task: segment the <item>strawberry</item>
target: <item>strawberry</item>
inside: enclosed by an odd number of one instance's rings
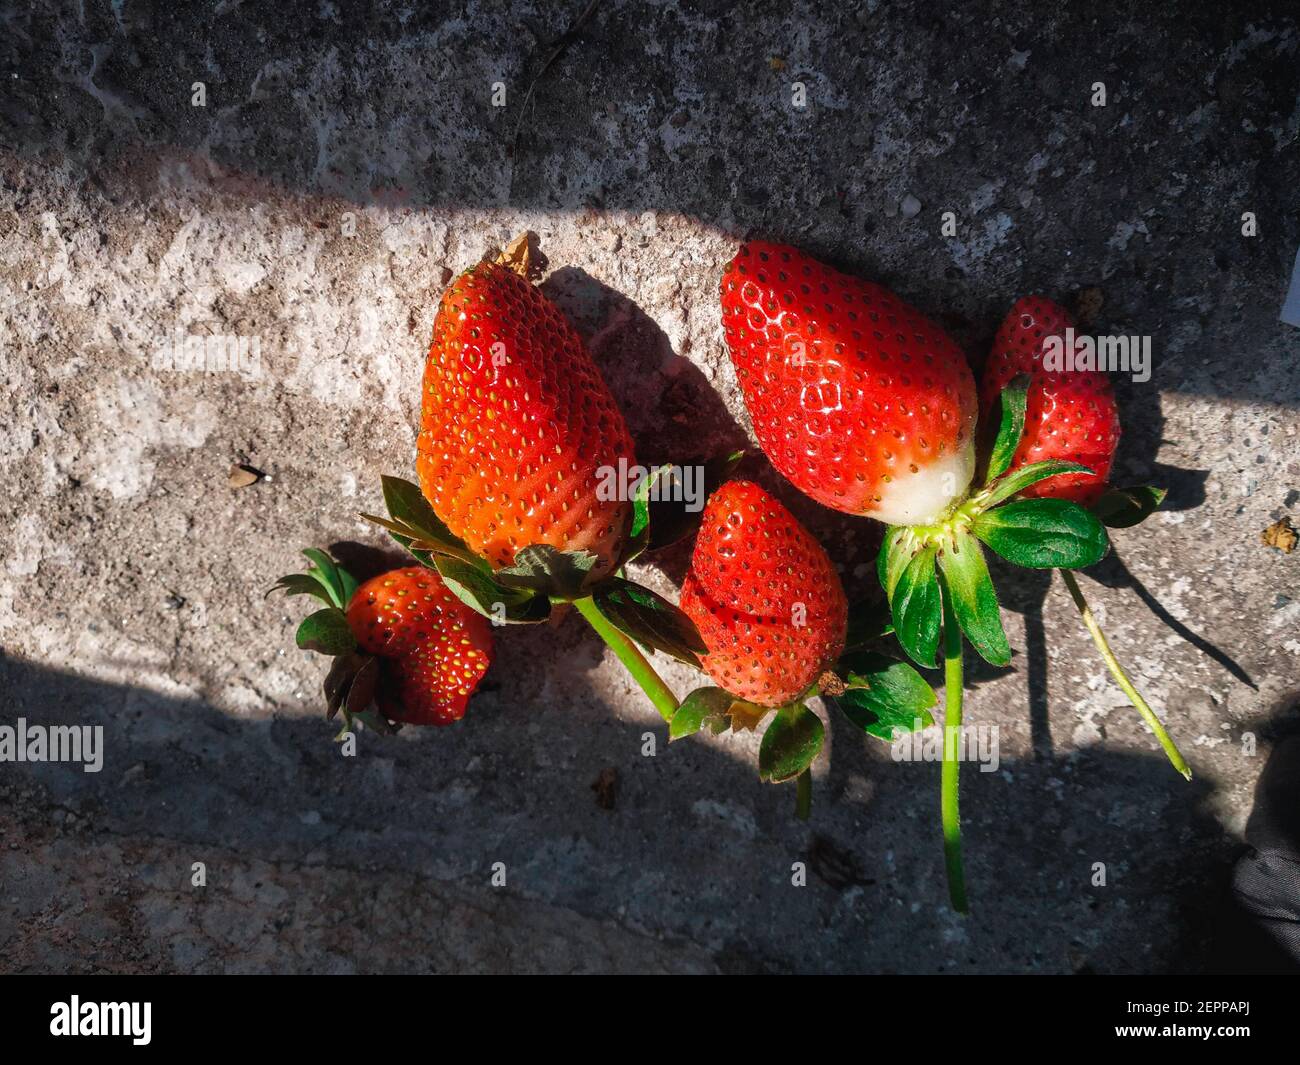
[[[359,585],[349,572],[325,552],[310,547],[302,552],[311,563],[306,572],[282,576],[270,590],[315,597],[326,605],[302,621],[296,633],[297,646],[331,656],[334,661],[323,684],[329,718],[342,710],[345,722],[341,737],[351,730],[355,718],[378,732],[391,731],[390,721],[424,725],[448,725],[463,718],[468,700],[490,665],[493,645],[490,623],[449,591],[437,572],[422,565],[390,570]]]
[[[836,510],[871,516],[894,526],[934,522],[952,502],[964,496],[974,471],[975,387],[964,353],[940,328],[883,287],[841,273],[788,246],[753,242],[742,246],[721,279],[722,320],[729,352],[760,444],[778,470],[805,493]]]
[[[840,579],[823,549],[786,508],[753,482],[728,481],[711,496],[705,508],[690,567],[683,584],[680,607],[698,629],[709,652],[701,658],[703,668],[716,683],[732,695],[765,706],[783,706],[802,694],[837,660],[844,647],[848,609]]]
[[[359,585],[347,607],[346,618],[361,650],[384,660],[376,695],[379,708],[387,719],[422,725],[447,725],[463,718],[468,700],[489,666],[492,654],[491,623],[451,594],[435,571],[419,565],[385,572]]]
[[[1096,474],[1061,474],[1035,483],[1021,493],[1027,497],[1061,498],[1089,506],[1098,499],[1105,489],[1121,430],[1111,383],[1104,372],[1093,370],[1048,370],[1043,363],[1044,345],[1050,337],[1062,337],[1074,324],[1068,313],[1056,303],[1040,295],[1018,299],[999,329],[981,381],[982,408],[991,410],[1003,388],[1018,374],[1029,374],[1031,379],[1027,399],[1024,432],[1009,469],[1053,459],[1077,462],[1094,470]]]
[[[578,333],[558,309],[525,278],[503,265],[483,261],[455,279],[441,300],[424,373],[422,427],[418,439],[417,468],[422,489],[437,516],[476,553],[498,568],[511,565],[519,548],[541,543],[565,551],[587,550],[597,556],[596,577],[613,569],[627,540],[633,511],[631,503],[601,490],[605,481],[597,471],[615,467],[621,457],[634,466],[633,445],[620,411]]]

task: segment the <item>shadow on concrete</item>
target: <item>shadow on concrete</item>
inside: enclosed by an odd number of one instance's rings
[[[946,912],[937,831],[937,765],[893,764],[886,749],[859,744],[839,719],[831,721],[834,750],[808,825],[793,821],[791,791],[758,784],[753,763],[694,740],[665,747],[662,726],[618,720],[608,705],[510,705],[491,690],[476,697],[465,723],[449,729],[407,731],[393,738],[361,734],[356,758],[342,757],[324,720],[288,712],[241,720],[198,700],[173,698],[0,657],[6,723],[101,725],[107,749],[102,773],[56,764],[4,765],[0,779],[12,852],[0,937],[0,964],[40,914],[73,909],[90,945],[100,909],[132,907],[135,877],[175,877],[177,898],[188,893],[189,861],[166,872],[176,852],[201,859],[214,850],[267,864],[240,911],[251,935],[278,927],[282,885],[302,868],[345,870],[378,894],[393,881],[458,892],[472,906],[541,905],[584,917],[578,936],[614,924],[646,944],[687,943],[722,969],[749,971],[1195,971],[1206,966],[1220,892],[1240,844],[1207,812],[1215,781],[1181,782],[1156,754],[1095,749],[1049,760],[1008,761],[988,776],[969,766],[962,791],[975,916],[965,921]],[[117,891],[97,897],[92,882],[53,883],[47,867],[63,849],[107,843],[135,856]],[[438,963],[403,951],[401,906],[379,919],[360,904],[346,921],[377,924],[348,967],[422,970]],[[135,959],[114,957],[111,944],[59,948],[74,971],[180,969],[158,934]],[[540,640],[583,670],[595,666],[600,652],[583,630],[563,622]],[[498,966],[525,971],[548,966],[531,948],[527,921],[511,923],[512,946]],[[528,638],[503,643],[493,672],[524,669],[539,650]],[[302,969],[328,968],[326,943],[309,941],[289,963]],[[618,774],[615,806],[602,809],[591,787],[604,766]],[[234,946],[196,969],[241,968],[240,950]],[[809,887],[791,887],[791,865],[809,863]],[[506,863],[508,886],[488,886],[494,862]],[[655,757],[641,755],[646,732],[660,739]],[[1092,886],[1096,861],[1106,865],[1107,887]],[[39,948],[22,967],[45,969]],[[1283,732],[1296,722],[1291,712],[1277,716]],[[217,896],[227,889],[216,875],[207,890]],[[636,969],[635,948],[620,964]]]

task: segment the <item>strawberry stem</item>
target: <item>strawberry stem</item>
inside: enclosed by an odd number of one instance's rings
[[[960,767],[958,742],[962,721],[963,685],[962,635],[954,615],[950,594],[945,587],[942,594],[945,692],[944,741],[941,784],[941,815],[944,838],[944,854],[951,906],[959,913],[968,913],[963,863],[958,793]]]
[[[1188,780],[1192,780],[1192,771],[1155,713],[1136,689],[1115,656],[1106,637],[1095,619],[1083,594],[1071,571],[1062,569],[1061,573],[1085,625],[1113,677],[1152,730],[1174,768]]]
[[[797,776],[796,817],[800,820],[808,820],[810,816],[812,795],[812,781],[810,769],[806,769]]]
[[[590,596],[573,600],[574,606],[595,631],[613,651],[665,720],[670,722],[679,704],[677,698],[632,641],[614,626],[597,608]]]

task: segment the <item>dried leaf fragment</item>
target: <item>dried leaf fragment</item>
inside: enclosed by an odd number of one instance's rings
[[[494,261],[510,269],[530,281],[536,281],[541,275],[547,261],[540,251],[538,234],[532,231],[525,231],[513,240],[505,249],[497,255]]]
[[[731,732],[746,731],[754,731],[768,713],[770,708],[738,700],[733,703],[728,712]]]
[[[1288,515],[1283,517],[1263,531],[1260,538],[1263,545],[1275,548],[1285,554],[1290,554],[1295,548],[1300,538]]]

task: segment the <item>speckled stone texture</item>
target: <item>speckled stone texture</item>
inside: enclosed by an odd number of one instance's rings
[[[584,3],[502,5],[25,3],[0,15],[0,721],[103,725],[105,767],[0,764],[0,969],[8,971],[1164,971],[1211,967],[1216,913],[1271,738],[1293,726],[1300,683],[1300,558],[1261,545],[1258,534],[1300,500],[1300,331],[1277,320],[1300,239],[1300,34],[1289,3],[1127,5],[871,2],[837,13],[825,4],[602,3],[566,37]],[[498,661],[461,727],[361,738],[358,757],[342,758],[318,712],[322,660],[291,650],[302,601],[262,597],[304,544],[336,545],[364,566],[382,540],[356,513],[377,508],[380,473],[412,475],[422,357],[445,280],[529,228],[550,260],[544,287],[585,335],[629,420],[643,461],[705,453],[753,438],[720,337],[716,278],[745,234],[797,243],[837,266],[884,283],[948,326],[978,365],[1003,314],[1025,292],[1102,301],[1091,330],[1152,337],[1152,380],[1116,380],[1125,428],[1116,479],[1168,485],[1168,505],[1083,581],[1099,616],[1197,771],[1192,785],[1175,775],[1096,657],[1059,580],[997,571],[1015,656],[1009,670],[975,669],[967,720],[1000,727],[1000,770],[963,778],[972,917],[947,910],[937,820],[938,766],[903,762],[833,718],[808,826],[792,820],[793,790],[759,784],[750,734],[667,743],[660,719],[576,617],[500,635]],[[878,526],[819,509],[752,455],[744,466],[821,537],[854,598],[873,594]],[[190,338],[231,338],[237,369],[187,369],[167,359]],[[673,597],[688,555],[675,548],[634,574]],[[614,808],[599,806],[591,785],[606,768],[618,771]],[[244,489],[226,485],[235,462],[269,474]],[[684,694],[689,671],[664,662],[665,677]],[[792,887],[792,863],[808,863],[808,886]],[[207,864],[207,887],[191,887],[192,862]]]

